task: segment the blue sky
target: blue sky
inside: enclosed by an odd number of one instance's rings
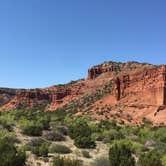
[[[26,88],[45,87],[50,85],[68,82],[68,81],[86,77],[88,68],[94,65],[108,60],[117,61],[130,61],[132,60],[157,64],[166,64],[166,0],[89,0],[2,0],[0,3],[0,87]]]

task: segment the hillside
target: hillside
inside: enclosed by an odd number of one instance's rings
[[[166,96],[165,92],[166,66],[164,65],[156,66],[151,64],[134,62],[121,63],[117,62],[106,62],[88,69],[88,75],[86,79],[81,79],[77,81],[72,81],[68,84],[51,86],[51,87],[35,89],[18,89],[0,88],[0,110],[13,110],[18,109],[35,110],[39,109],[45,111],[51,111],[59,109],[77,115],[90,115],[98,119],[108,119],[106,120],[114,119],[119,123],[123,121],[128,124],[140,124],[145,117],[155,125],[161,125],[166,124]]]
[[[33,89],[18,89],[0,88],[0,95],[0,157],[1,165],[6,166],[87,166],[115,166],[119,165],[130,166],[166,166],[166,105],[165,83],[166,75],[166,65],[155,66],[147,63],[130,62],[124,63],[110,62],[106,62],[89,69],[87,78],[69,82],[68,84],[62,85],[56,85],[45,88]]]

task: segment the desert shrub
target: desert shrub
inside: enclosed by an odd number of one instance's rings
[[[127,114],[127,119],[130,123],[132,120],[132,119],[131,115]]]
[[[14,132],[9,132],[5,127],[4,129],[1,125],[0,128],[0,138],[5,138],[10,142],[16,143],[20,143],[19,139],[17,138]]]
[[[131,148],[133,152],[137,155],[141,154],[141,152],[145,150],[145,147],[141,144],[137,142],[132,142],[132,147]]]
[[[105,157],[102,157],[95,159],[94,162],[93,161],[91,165],[94,166],[110,166],[109,158]]]
[[[9,142],[11,142],[19,144],[22,142],[19,140],[19,137],[18,139],[14,133],[9,133],[6,137],[8,141]]]
[[[37,139],[32,139],[29,143],[25,145],[25,149],[28,151],[33,151],[31,152],[38,156],[44,156],[44,157],[48,155],[48,153],[49,143],[46,141],[40,138],[35,138]]]
[[[123,135],[126,137],[133,135],[137,135],[139,133],[139,129],[137,127],[125,125],[124,127],[120,129],[120,131],[122,134]]]
[[[37,155],[40,156],[47,156],[48,154],[48,150],[49,144],[47,143],[43,143],[38,149]]]
[[[151,151],[146,153],[141,154],[140,158],[139,156],[138,166],[162,166],[162,163],[160,159],[160,155],[156,152],[155,151]]]
[[[154,132],[153,132],[148,128],[144,127],[146,128],[141,128],[138,133],[138,141],[142,143],[144,143],[148,140],[152,140],[153,138]]]
[[[112,128],[118,129],[116,128],[118,127],[115,120],[110,121],[102,120],[101,120],[98,126],[101,130],[108,130]]]
[[[40,146],[32,147],[31,148],[32,153],[33,153],[38,156],[42,156],[46,157],[48,154],[48,152],[49,144],[45,142],[46,143],[42,143]]]
[[[59,121],[63,122],[64,118],[65,118],[67,113],[66,113],[65,109],[66,109],[64,105],[63,107],[59,108],[55,111],[47,113],[50,115],[50,121],[52,122]]]
[[[41,125],[42,123],[42,126],[44,130],[48,130],[50,127],[49,122],[50,124],[50,115],[49,117],[46,113],[46,115],[39,118],[38,121]]]
[[[31,140],[31,141],[27,144],[34,147],[40,146],[47,141],[43,140],[45,139],[39,138],[35,138]]]
[[[91,130],[86,121],[80,120],[79,119],[77,120],[69,126],[69,136],[74,139],[78,137],[86,137],[90,135],[91,135],[92,131],[91,133]]]
[[[50,122],[50,126],[51,130],[56,131],[54,132],[58,132],[64,135],[67,135],[68,133],[68,129],[66,125],[63,125],[61,121],[52,121],[54,122]]]
[[[166,144],[162,142],[157,142],[157,144],[156,142],[154,146],[153,144],[153,147],[158,154],[162,155],[166,154]]]
[[[53,166],[82,166],[82,162],[78,160],[74,159],[67,158],[58,156],[54,158],[53,162]]]
[[[163,154],[161,161],[162,161],[162,165],[165,166],[166,166],[166,153],[164,156]]]
[[[23,134],[25,134],[31,136],[41,136],[42,134],[43,127],[42,124],[34,121],[33,121],[26,120],[22,121],[20,126],[22,130]]]
[[[103,132],[103,137],[107,139],[108,141],[109,139],[109,142],[113,140],[123,139],[124,137],[124,136],[121,132],[114,129],[109,129],[111,130],[107,130]]]
[[[154,136],[155,140],[158,140],[160,142],[166,143],[166,127],[162,128],[164,127],[157,129],[155,132]]]
[[[109,151],[109,154],[110,166],[133,166],[135,165],[135,161],[133,157],[132,156],[131,148],[129,144],[121,143],[116,143],[114,144],[113,144]]]
[[[64,126],[60,125],[62,126],[58,126],[56,127],[56,131],[57,131],[62,134],[65,135],[69,134],[68,133],[68,128],[65,126]]]
[[[12,131],[12,128],[14,124],[14,117],[8,113],[4,114],[3,113],[0,117],[0,126],[1,126],[9,131]]]
[[[118,144],[119,145],[123,145],[123,144],[127,146],[130,150],[131,152],[132,153],[138,156],[140,154],[145,150],[145,146],[144,145],[140,143],[127,138],[123,139],[121,139],[112,141],[112,145]]]
[[[44,134],[44,138],[50,141],[65,141],[65,137],[61,134],[57,132],[51,131],[53,132],[49,132]]]
[[[57,144],[51,144],[49,148],[49,152],[52,153],[66,154],[73,152],[70,150],[71,149],[66,146]]]
[[[83,157],[87,158],[91,158],[91,157],[88,151],[84,150],[82,152]]]
[[[148,119],[144,117],[142,120],[143,125],[146,126],[150,126],[148,127],[152,126],[152,122]]]
[[[8,141],[6,138],[2,138],[4,139],[0,139],[0,165],[3,166],[23,166],[25,165],[26,157],[25,152],[21,150],[17,150],[13,143],[9,142]]]
[[[97,133],[102,131],[100,127],[99,128],[99,123],[96,123],[92,122],[94,123],[89,123],[89,127],[90,127],[92,133]]]
[[[77,137],[74,141],[75,146],[77,146],[79,148],[95,148],[96,146],[95,142],[90,138],[92,137],[87,136],[89,137]]]
[[[94,148],[96,145],[94,141],[93,141],[91,137],[92,133],[90,128],[85,120],[80,119],[76,119],[76,121],[71,124],[70,123],[69,130],[69,136],[74,139],[74,144],[79,148]]]
[[[103,141],[104,137],[102,133],[92,133],[91,138],[96,141]]]

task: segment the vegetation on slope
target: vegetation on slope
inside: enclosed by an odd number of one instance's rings
[[[116,121],[97,121],[87,116],[75,117],[59,109],[59,110],[52,112],[32,111],[16,110],[0,112],[0,154],[1,152],[0,161],[2,166],[12,165],[16,165],[15,162],[19,163],[20,166],[25,164],[26,157],[28,159],[28,154],[34,154],[38,158],[40,158],[51,165],[64,166],[62,165],[75,166],[84,165],[84,161],[94,161],[89,165],[97,166],[99,163],[103,165],[117,166],[125,164],[133,166],[166,166],[166,127],[153,127],[150,122],[147,122],[144,118],[142,126],[130,126],[123,124],[117,124]],[[93,149],[98,149],[98,144],[106,145],[109,149],[105,155],[98,158],[92,153]],[[86,153],[77,154],[75,150],[79,150],[86,148]],[[73,140],[72,148],[66,144],[69,138]],[[77,156],[78,160],[74,158],[71,158],[70,154]],[[20,136],[24,136],[28,140],[23,140]],[[18,135],[17,131],[21,131]],[[83,162],[78,161],[83,159]],[[66,157],[63,157],[64,153]]]

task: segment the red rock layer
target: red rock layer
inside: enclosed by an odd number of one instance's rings
[[[141,98],[144,99],[144,103],[151,105],[166,105],[166,67],[165,65],[161,65],[163,66],[156,67],[139,72],[136,72],[131,74],[121,75],[115,79],[115,93],[117,100],[121,100],[119,99],[126,97],[124,96],[137,95]]]

